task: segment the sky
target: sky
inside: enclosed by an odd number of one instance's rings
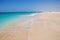
[[[0,0],[0,12],[15,12],[28,11],[60,11],[60,0]]]

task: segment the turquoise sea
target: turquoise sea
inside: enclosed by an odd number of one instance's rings
[[[6,23],[10,21],[18,18],[22,18],[27,15],[29,15],[37,12],[0,12],[0,25],[4,25]]]

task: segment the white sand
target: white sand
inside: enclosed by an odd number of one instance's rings
[[[40,16],[36,17],[38,18],[34,23],[32,27],[32,29],[31,33],[30,40],[60,40],[60,12],[46,12],[42,13]]]

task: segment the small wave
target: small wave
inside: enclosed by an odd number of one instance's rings
[[[30,16],[34,16],[40,13],[34,13],[32,14],[27,15]]]

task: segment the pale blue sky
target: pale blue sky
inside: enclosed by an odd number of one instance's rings
[[[60,11],[60,0],[0,0],[0,12],[15,12],[28,11]]]

